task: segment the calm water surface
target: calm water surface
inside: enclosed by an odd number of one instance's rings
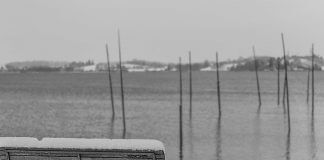
[[[289,73],[289,82],[291,117],[291,132],[288,132],[287,118],[283,113],[282,103],[277,106],[277,79],[275,72],[260,72],[260,78],[262,101],[261,112],[257,113],[258,105],[255,76],[254,72],[221,72],[221,79],[222,117],[218,117],[216,83],[216,74],[212,72],[193,72],[193,118],[189,120],[188,74],[184,72],[184,156],[183,160],[195,160],[199,159],[210,160],[220,159],[229,160],[273,160],[288,159],[299,160],[324,158],[324,111],[322,107],[324,100],[324,72],[316,72],[315,105],[315,118],[311,118],[311,105],[306,103],[306,90],[307,72],[295,72]],[[0,74],[0,106],[1,111],[0,136],[66,137],[107,138],[122,138],[122,125],[118,74],[114,72],[113,77],[117,119],[111,121],[111,109],[107,79],[107,75],[103,73],[94,73],[82,74],[70,73],[62,74],[56,73],[46,74],[27,73],[29,74]],[[174,160],[179,159],[179,145],[178,78],[176,72],[171,72],[157,73],[125,73],[125,89],[127,124],[127,138],[146,138],[157,139],[165,143],[167,159]],[[281,81],[281,103],[283,78]]]

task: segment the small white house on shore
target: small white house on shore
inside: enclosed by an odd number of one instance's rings
[[[128,72],[144,72],[147,70],[144,68],[128,68],[128,70],[127,68]]]
[[[0,66],[0,71],[7,71],[7,70],[5,66]]]
[[[145,72],[147,70],[147,66],[140,65],[134,64],[126,64],[122,65],[127,69],[128,72]]]
[[[96,71],[96,65],[90,65],[88,66],[84,66],[80,68],[82,70],[80,71],[88,72],[92,72]]]
[[[216,68],[214,68],[210,66],[205,68],[200,69],[200,71],[216,71]]]
[[[154,72],[166,71],[167,69],[167,67],[151,67],[147,69],[147,71]]]
[[[237,65],[237,63],[227,63],[229,64],[225,64],[220,67],[220,70],[223,71],[230,71],[232,67],[236,67]]]

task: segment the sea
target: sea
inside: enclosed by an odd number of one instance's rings
[[[314,104],[312,104],[311,76],[309,83],[309,97],[307,103],[307,90],[308,72],[288,72],[289,110],[290,116],[288,116],[288,102],[283,103],[283,91],[284,73],[280,72],[279,85],[277,72],[259,72],[261,100],[262,104],[259,106],[256,78],[255,72],[220,72],[220,95],[222,116],[218,115],[217,81],[215,72],[204,72],[194,71],[192,75],[192,115],[190,119],[189,106],[189,72],[183,72],[183,150],[180,150],[179,126],[180,82],[178,72],[153,72],[123,73],[126,123],[126,139],[155,139],[163,142],[166,150],[166,160],[180,160],[180,151],[183,155],[183,160],[239,160],[317,160],[324,159],[324,110],[322,106],[324,102],[324,72],[316,71],[314,81]],[[44,137],[91,138],[104,138],[121,139],[123,130],[121,102],[120,75],[116,72],[112,73],[113,94],[116,113],[113,120],[112,115],[112,107],[107,73],[0,73],[0,136],[36,137],[40,139]],[[280,94],[278,99],[278,88]]]

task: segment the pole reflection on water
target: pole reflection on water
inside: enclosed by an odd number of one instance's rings
[[[315,159],[316,159],[317,149],[316,143],[315,128],[314,120],[314,116],[311,117],[310,133],[310,148],[311,154],[310,152],[311,156],[310,154],[312,160]]]
[[[114,138],[114,124],[115,120],[114,115],[112,118],[111,116],[110,127],[110,137],[113,138]]]
[[[217,124],[216,139],[216,160],[222,160],[222,148],[221,144],[222,146],[221,133],[221,116],[219,116],[217,120]]]
[[[254,120],[254,144],[253,142],[254,149],[253,147],[254,152],[253,157],[254,155],[253,159],[258,160],[256,159],[261,159],[260,157],[261,137],[262,136],[261,134],[260,121],[261,123],[260,114],[259,110],[257,115],[256,113],[256,116]]]
[[[315,126],[315,122],[314,115],[312,115],[310,110],[311,109],[308,105],[307,112],[307,119],[309,122],[309,137],[310,135],[309,139],[310,143],[309,144],[309,150],[310,154],[309,156],[311,160],[317,159],[317,146],[316,141]]]
[[[257,113],[259,116],[261,109],[261,104],[258,105]]]
[[[285,154],[286,160],[290,160],[290,147],[291,143],[290,139],[291,135],[290,127],[288,126],[287,136],[286,143],[286,153]]]
[[[193,131],[192,118],[190,118],[189,123],[189,138],[188,136],[189,140],[189,159],[194,159],[193,154],[194,154],[194,150],[193,137]]]

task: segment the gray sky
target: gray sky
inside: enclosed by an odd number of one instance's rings
[[[117,61],[117,29],[120,28],[121,32],[123,60],[129,60],[134,58],[167,62],[176,62],[179,56],[187,57],[187,52],[191,49],[193,61],[214,60],[215,51],[219,51],[221,60],[236,58],[240,56],[246,57],[251,55],[251,46],[256,44],[257,54],[262,55],[277,56],[282,55],[280,33],[285,32],[287,48],[291,54],[305,55],[309,53],[311,43],[315,42],[316,54],[324,55],[320,53],[324,48],[324,0],[191,0],[164,0],[158,1],[150,0],[29,0],[0,0],[0,65],[11,61],[34,60],[41,60],[66,61],[91,59],[101,62],[105,62],[105,41],[109,43],[112,61]]]

